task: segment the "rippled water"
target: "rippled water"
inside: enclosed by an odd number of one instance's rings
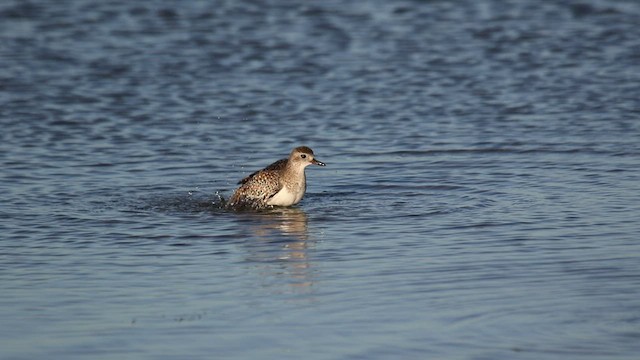
[[[7,1],[0,4],[0,348],[1,359],[183,359],[187,358],[360,359],[391,358],[416,359],[636,359],[640,351],[640,47],[640,4],[634,1],[272,1]],[[307,168],[308,193],[297,207],[261,213],[232,213],[220,209],[220,196],[228,197],[241,177],[284,156],[296,145],[311,146],[327,168]]]

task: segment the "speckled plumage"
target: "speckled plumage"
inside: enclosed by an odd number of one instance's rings
[[[239,181],[241,185],[229,199],[226,207],[233,210],[252,209],[262,209],[274,206],[290,206],[298,203],[302,198],[306,190],[306,181],[304,169],[309,165],[313,164],[321,166],[326,166],[322,162],[315,160],[312,150],[304,145],[292,150],[288,158],[279,160],[260,170],[255,172]]]

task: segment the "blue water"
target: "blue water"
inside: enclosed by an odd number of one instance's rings
[[[635,1],[304,1],[3,1],[0,7],[0,359],[73,359],[638,359],[640,347],[640,4]],[[260,213],[232,213],[219,207],[242,177],[285,156],[297,145],[311,146],[327,168],[307,168],[308,192],[299,206]]]

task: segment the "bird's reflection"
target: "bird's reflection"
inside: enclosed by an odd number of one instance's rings
[[[308,229],[308,217],[304,211],[298,208],[277,208],[269,211],[252,214],[247,214],[253,239],[248,244],[249,252],[247,260],[257,265],[263,281],[268,285],[273,285],[284,282],[292,288],[304,289],[313,285],[313,268],[309,256],[309,252],[313,247],[313,242],[309,240]]]
[[[265,236],[269,237],[278,233],[291,239],[304,242],[308,237],[308,217],[304,211],[298,208],[276,208],[269,211],[254,214],[256,222],[252,229],[255,235],[261,237]]]

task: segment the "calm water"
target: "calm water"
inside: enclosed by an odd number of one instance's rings
[[[0,359],[205,359],[638,359],[640,347],[640,4],[635,1],[295,1],[3,1],[0,7]],[[307,168],[308,194],[297,207],[263,213],[231,213],[220,209],[220,196],[228,197],[241,177],[284,156],[296,145],[311,146],[327,168]]]

